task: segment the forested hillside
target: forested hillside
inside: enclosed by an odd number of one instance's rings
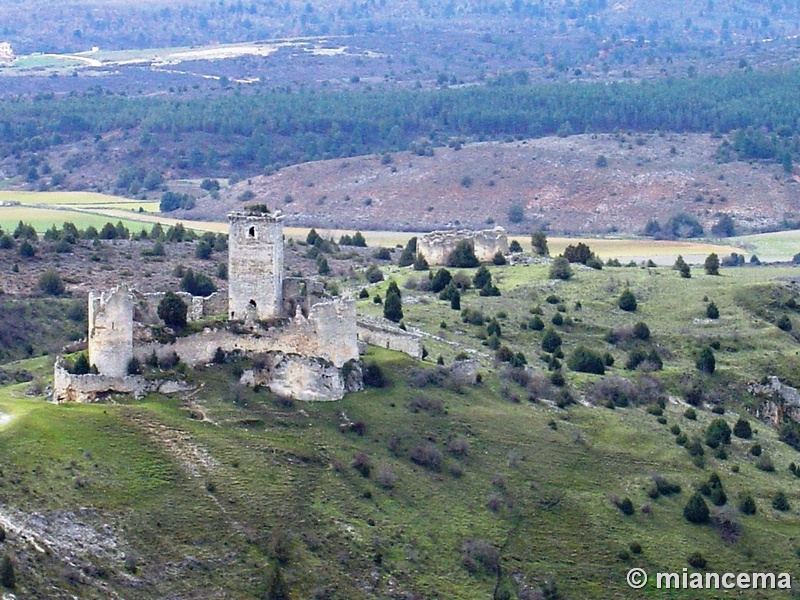
[[[134,193],[141,189],[146,172],[137,177],[122,177],[123,165],[149,165],[149,170],[177,175],[253,175],[312,160],[405,150],[427,155],[436,146],[470,140],[521,138],[592,132],[727,132],[740,131],[720,152],[720,161],[738,158],[778,158],[790,172],[793,157],[797,155],[800,106],[795,102],[800,86],[796,72],[742,72],[725,76],[643,83],[549,85],[545,86],[496,84],[484,87],[423,91],[313,93],[289,90],[177,100],[162,98],[130,98],[101,92],[63,98],[49,95],[3,101],[1,125],[3,166],[8,176],[16,175],[41,189],[82,186],[69,172],[96,161],[118,166],[118,172],[105,172],[94,182],[102,188]]]

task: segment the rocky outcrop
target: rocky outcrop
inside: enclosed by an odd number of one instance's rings
[[[752,383],[747,387],[751,394],[761,399],[755,412],[755,416],[777,428],[786,420],[790,420],[800,423],[800,392],[795,388],[781,383],[778,377],[773,376],[768,379],[767,383]]]
[[[240,383],[251,386],[264,386],[277,395],[307,401],[332,401],[339,400],[348,392],[362,390],[361,368],[357,361],[353,361],[341,369],[324,359],[280,352],[267,352],[258,357],[259,368],[246,371],[242,376]]]

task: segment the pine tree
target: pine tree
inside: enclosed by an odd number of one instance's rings
[[[461,310],[461,296],[460,292],[456,289],[454,293],[451,295],[450,299],[451,309],[456,310]]]
[[[637,301],[634,295],[630,289],[626,289],[621,295],[618,301],[619,308],[625,311],[630,312],[636,311],[637,307]]]
[[[490,272],[486,266],[481,266],[475,273],[473,277],[473,284],[476,289],[480,289],[484,287],[487,283],[491,283],[492,276]]]
[[[568,260],[562,256],[557,256],[551,264],[549,271],[549,277],[552,279],[557,279],[568,280],[573,276],[573,272]]]
[[[409,266],[415,262],[415,256],[422,256],[417,253],[417,238],[412,236],[407,243],[399,258],[398,263],[399,267]],[[416,269],[420,271],[425,269]],[[424,260],[424,255],[421,259]]]
[[[450,273],[447,269],[442,268],[438,270],[431,280],[430,285],[430,290],[434,293],[438,293],[442,291],[452,279],[452,275]]]
[[[188,308],[186,304],[178,295],[173,292],[167,292],[158,305],[157,309],[157,313],[167,326],[177,329],[181,329],[186,326]]]
[[[720,260],[716,253],[711,253],[706,259],[704,265],[705,270],[708,275],[719,275]]]
[[[532,233],[531,239],[532,249],[534,253],[539,256],[549,256],[549,252],[547,240],[545,233],[541,231],[537,231]]]
[[[755,502],[751,494],[748,493],[743,495],[740,499],[739,508],[740,512],[746,515],[754,515],[757,511],[757,507]]]
[[[72,370],[73,374],[80,375],[88,374],[90,371],[90,366],[88,358],[85,353],[80,353],[75,362]]]
[[[475,254],[473,244],[468,240],[462,240],[457,243],[455,248],[448,258],[447,261],[447,265],[451,267],[466,268],[478,267],[480,264]]]
[[[706,346],[701,349],[696,361],[696,368],[701,371],[710,375],[714,373],[716,364],[714,353],[710,347]]]
[[[545,333],[542,340],[541,346],[544,351],[550,353],[554,352],[561,345],[562,341],[561,337],[550,327]]]
[[[748,421],[740,417],[733,428],[733,434],[738,437],[742,439],[750,439],[752,436],[752,430],[750,425]]]
[[[425,271],[429,269],[429,265],[423,254],[417,254],[416,258],[413,259],[413,270],[418,271]],[[401,254],[401,264],[403,258]],[[407,265],[400,264],[400,266],[405,266]]]
[[[676,260],[673,267],[674,269],[679,271],[681,278],[691,278],[691,270],[688,264],[686,263],[681,255],[679,255]]]
[[[686,505],[683,512],[685,518],[690,522],[696,524],[703,524],[708,522],[710,518],[710,511],[705,501],[699,492],[695,492]]]
[[[384,317],[389,320],[396,322],[400,322],[403,318],[402,302],[399,294],[388,291],[384,302]]]

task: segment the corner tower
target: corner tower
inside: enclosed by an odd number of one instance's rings
[[[264,205],[257,205],[243,210],[231,212],[228,216],[229,222],[229,255],[228,276],[229,280],[228,313],[229,319],[249,320],[274,318],[282,316],[283,254],[283,216],[280,212],[270,213]]]
[[[102,293],[98,295],[90,291],[89,295],[88,318],[89,325],[88,340],[89,362],[97,367],[99,374],[114,377],[125,377],[128,372],[128,365],[133,356],[133,322],[134,302],[132,294],[125,286],[113,288],[108,294]]]

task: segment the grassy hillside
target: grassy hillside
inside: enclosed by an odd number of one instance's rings
[[[237,384],[244,361],[187,371],[182,375],[195,389],[173,398],[119,399],[112,404],[55,406],[44,402],[37,385],[10,382],[0,388],[0,410],[12,419],[0,429],[2,524],[8,535],[0,551],[13,556],[19,597],[146,598],[526,598],[542,587],[565,598],[631,598],[623,576],[634,565],[651,571],[682,571],[691,552],[702,553],[711,572],[792,571],[797,563],[800,499],[790,466],[798,453],[778,440],[776,432],[746,413],[758,401],[747,393],[746,382],[774,373],[796,386],[796,338],[771,324],[780,313],[797,318],[789,298],[796,293],[782,281],[793,269],[761,268],[723,269],[721,277],[704,276],[696,266],[690,280],[669,269],[612,268],[578,271],[572,281],[549,281],[546,265],[491,268],[502,295],[488,299],[466,290],[461,304],[496,317],[503,330],[499,342],[524,353],[535,374],[511,376],[503,365],[494,365],[481,328],[463,323],[459,314],[429,292],[404,288],[405,321],[435,335],[424,342],[431,355],[424,366],[392,352],[372,349],[365,362],[378,365],[389,382],[333,403],[291,403]],[[567,359],[579,343],[615,357],[604,381],[629,380],[635,389],[628,407],[605,408],[611,395],[597,387],[600,377],[563,368],[566,384],[556,388],[539,356],[542,332],[524,328],[537,310],[547,326],[557,313],[573,323],[557,327]],[[621,332],[638,321],[646,322],[665,368],[649,373],[624,369],[633,341],[606,342],[610,328]],[[691,525],[682,515],[690,495],[717,472],[728,498],[724,507],[710,505],[717,524]],[[709,423],[721,417],[732,427],[743,414],[755,430],[752,439],[733,438],[723,453],[702,443]],[[481,383],[471,386],[431,364],[441,354],[446,365],[467,349],[482,355]],[[716,346],[717,372],[703,376],[694,366],[696,350],[707,343]],[[48,377],[49,361],[46,357],[3,366],[4,370],[25,369],[35,377]],[[619,310],[615,300],[627,286],[640,302],[635,314]],[[652,496],[655,476],[682,487],[678,494]],[[776,470],[762,471],[750,450],[758,442]],[[745,516],[736,508],[743,493],[752,493],[758,511]],[[695,400],[692,381],[701,389],[695,420],[685,417],[686,400]],[[790,511],[773,510],[772,499],[779,490],[788,495]],[[706,319],[704,297],[718,305],[720,319]],[[625,516],[613,501],[630,498],[634,514]],[[399,282],[418,275],[404,269],[393,274]],[[378,312],[380,307],[366,298],[360,310]],[[717,597],[691,592],[669,598]],[[385,281],[369,291],[384,296]],[[753,590],[753,598],[775,596]]]

